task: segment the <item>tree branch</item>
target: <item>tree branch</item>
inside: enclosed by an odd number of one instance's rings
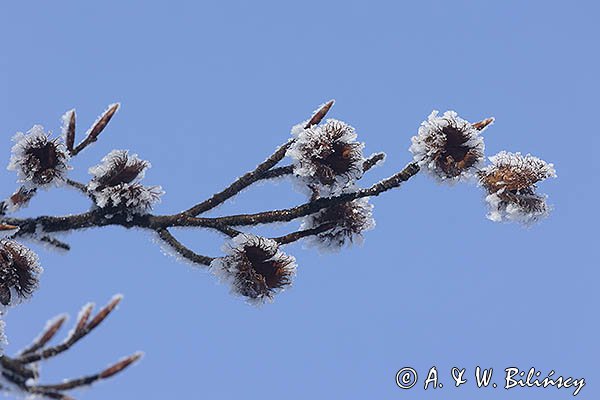
[[[263,173],[278,163],[284,157],[287,150],[293,141],[291,138],[288,142],[281,146],[268,158],[264,162],[260,164],[252,171],[247,173],[238,179],[221,192],[215,194],[210,198],[188,209],[183,213],[189,216],[195,216],[205,212],[213,208],[234,196],[242,190],[258,180]]]
[[[288,244],[309,236],[313,236],[331,229],[336,225],[333,223],[326,223],[311,229],[301,230],[287,234],[283,236],[271,238],[280,244]]]
[[[78,190],[84,194],[89,197],[90,193],[88,192],[87,185],[84,184],[71,179],[66,179],[66,184]]]
[[[247,173],[235,181],[222,191],[213,195],[212,197],[188,209],[183,213],[189,216],[196,216],[213,208],[222,203],[261,178],[263,174],[273,167],[283,159],[288,149],[295,140],[290,138],[286,143],[281,146],[270,156],[266,160],[260,164],[252,171]],[[320,108],[305,125],[306,129],[321,122],[334,103],[332,99]]]
[[[47,343],[55,336],[66,320],[66,316],[61,316],[50,321],[39,336],[31,345],[14,358],[4,355],[0,355],[0,372],[5,380],[11,383],[17,388],[15,391],[21,394],[38,394],[53,399],[72,400],[71,397],[62,392],[84,386],[90,385],[97,381],[109,378],[121,372],[141,358],[142,354],[138,352],[120,360],[98,373],[91,375],[65,381],[55,384],[40,385],[31,383],[30,379],[37,380],[39,370],[37,362],[50,358],[70,349],[72,345],[84,337],[98,326],[116,307],[121,300],[121,296],[115,296],[106,306],[102,308],[90,322],[91,313],[93,305],[89,304],[84,307],[74,328],[61,345],[46,348]],[[1,383],[0,390],[8,390]]]
[[[22,219],[14,218],[2,218],[2,222],[21,227],[15,236],[21,236],[35,233],[40,227],[44,233],[60,232],[112,225],[122,226],[128,228],[137,227],[157,231],[172,227],[200,227],[211,228],[225,233],[230,236],[236,236],[238,232],[230,226],[243,226],[288,221],[315,213],[324,208],[365,197],[372,197],[399,186],[419,172],[419,166],[413,162],[407,165],[402,171],[365,189],[328,198],[320,198],[292,208],[248,214],[233,215],[213,218],[192,217],[182,213],[171,215],[128,215],[123,213],[111,214],[111,210],[97,209],[80,214],[59,217],[51,216],[42,216],[35,218]],[[178,242],[173,242],[168,232],[164,231],[161,238],[170,244],[175,244],[177,250]],[[210,263],[211,257],[197,258],[191,254],[192,260],[197,259],[203,265]]]
[[[93,125],[88,132],[85,138],[71,151],[71,155],[74,156],[81,152],[84,149],[91,144],[97,141],[98,137],[107,125],[119,108],[121,104],[116,103],[111,105],[110,105],[108,109],[103,113]],[[73,134],[73,141],[74,139],[74,132]]]
[[[160,238],[161,239],[176,252],[184,258],[194,263],[209,266],[214,258],[197,254],[177,240],[167,229],[158,229],[156,231]]]
[[[320,198],[308,203],[293,208],[249,214],[243,214],[212,218],[196,219],[197,221],[191,220],[187,223],[203,225],[217,223],[234,226],[254,225],[277,222],[288,221],[315,213],[324,208],[354,200],[359,198],[377,196],[382,193],[398,186],[418,173],[420,169],[418,165],[414,162],[409,164],[400,172],[391,177],[377,183],[367,189],[362,189],[355,192],[346,193],[330,198]]]
[[[42,360],[48,359],[68,350],[76,343],[96,328],[116,307],[121,302],[122,296],[115,296],[106,306],[102,308],[94,318],[88,324],[88,320],[91,312],[91,306],[84,310],[85,312],[81,314],[75,328],[72,332],[61,344],[38,351],[25,353],[16,358],[16,361],[24,365],[30,364]]]

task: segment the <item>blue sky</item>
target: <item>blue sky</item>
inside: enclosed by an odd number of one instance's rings
[[[66,256],[36,247],[45,268],[40,289],[30,301],[12,310],[6,319],[10,353],[25,346],[51,316],[68,311],[73,317],[88,300],[103,304],[116,292],[126,295],[120,309],[100,328],[71,352],[43,366],[45,383],[92,372],[135,350],[147,352],[142,362],[122,375],[74,395],[86,399],[123,398],[304,398],[458,399],[482,396],[491,399],[568,399],[572,392],[565,389],[476,389],[472,381],[459,388],[451,388],[450,367],[493,367],[497,374],[512,366],[587,379],[579,399],[600,395],[597,370],[598,334],[598,165],[594,151],[600,144],[594,121],[598,103],[598,5],[593,2],[433,2],[135,2],[4,2],[0,7],[0,131],[7,164],[12,135],[39,123],[58,133],[61,113],[75,106],[81,133],[110,102],[121,101],[122,107],[100,140],[74,160],[73,178],[88,180],[87,170],[112,149],[130,149],[153,163],[145,182],[162,185],[167,192],[156,213],[175,213],[214,193],[259,162],[288,137],[290,126],[306,118],[317,105],[331,98],[338,100],[330,115],[353,124],[368,152],[387,151],[387,163],[367,174],[365,186],[395,172],[410,160],[410,138],[432,109],[453,109],[472,121],[494,115],[496,122],[485,134],[488,156],[503,150],[529,152],[555,164],[559,178],[539,185],[555,208],[550,218],[531,228],[487,221],[482,192],[472,185],[445,187],[420,174],[401,188],[373,200],[378,228],[367,233],[364,245],[324,256],[297,243],[286,248],[300,262],[295,287],[279,296],[274,303],[256,310],[233,296],[209,274],[162,255],[149,233],[113,227],[74,233],[63,237],[74,247]],[[254,187],[210,214],[249,212],[300,204],[305,199],[285,181]],[[22,215],[75,213],[88,209],[86,199],[67,189],[42,193]],[[422,391],[422,382],[410,391],[400,390],[393,381],[397,370],[412,365],[422,378],[433,364],[439,369],[444,389]],[[194,250],[218,256],[223,238],[210,232],[183,230],[174,232]],[[0,178],[5,195],[15,188],[15,175],[7,170]],[[299,227],[297,222],[259,231],[283,233]]]

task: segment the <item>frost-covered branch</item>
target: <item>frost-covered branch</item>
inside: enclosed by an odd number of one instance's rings
[[[71,349],[73,345],[97,328],[116,307],[121,300],[122,296],[116,296],[91,319],[93,304],[86,305],[80,313],[74,327],[60,344],[53,346],[49,346],[49,342],[54,338],[66,321],[67,317],[62,315],[50,320],[40,334],[33,343],[14,357],[0,354],[0,390],[17,396],[38,395],[58,399],[73,399],[63,392],[84,386],[88,386],[98,381],[106,379],[119,373],[141,358],[142,353],[137,353],[126,357],[98,373],[53,384],[39,384],[40,376],[40,369],[39,362],[46,360]]]
[[[333,105],[331,100],[318,108],[310,118],[292,127],[290,138],[255,168],[205,200],[194,199],[185,211],[160,215],[152,211],[164,194],[161,186],[143,184],[145,171],[152,166],[150,162],[127,150],[112,150],[88,171],[92,177],[84,183],[70,179],[71,160],[98,139],[120,107],[118,103],[112,104],[95,122],[76,146],[76,115],[73,109],[63,115],[62,136],[54,138],[39,125],[34,125],[27,133],[16,133],[8,169],[16,172],[19,187],[0,204],[0,304],[8,309],[31,296],[38,287],[41,269],[37,255],[16,240],[24,238],[46,244],[55,249],[69,250],[70,246],[55,237],[57,233],[109,226],[144,229],[152,232],[165,252],[195,265],[207,268],[236,294],[253,304],[267,303],[292,284],[297,271],[296,258],[284,252],[285,245],[301,240],[324,250],[337,250],[362,240],[364,233],[375,227],[372,199],[400,186],[422,171],[441,183],[474,182],[482,189],[489,209],[488,218],[494,221],[514,221],[530,224],[548,215],[551,207],[546,204],[546,196],[537,192],[538,183],[556,175],[553,165],[533,156],[502,152],[485,160],[484,131],[495,121],[492,117],[471,123],[450,110],[440,115],[436,110],[422,123],[409,148],[413,158],[400,171],[367,187],[360,187],[361,179],[387,157],[381,151],[365,158],[356,130],[344,121],[325,118]],[[0,354],[0,389],[69,400],[66,391],[107,378],[121,371],[139,358],[139,354],[132,355],[98,373],[55,384],[39,384],[37,364],[69,350],[103,321],[121,300],[117,296],[92,319],[92,304],[83,308],[72,332],[58,345],[48,345],[65,322],[65,316],[52,320],[34,342],[14,358]],[[232,198],[255,183],[276,178],[287,178],[306,195],[306,201],[294,207],[211,217],[201,215]],[[90,210],[62,216],[17,217],[12,215],[27,206],[41,190],[62,186],[71,187],[89,199]],[[179,241],[172,232],[176,226],[216,231],[226,237],[221,256],[202,255]],[[288,234],[272,238],[258,236],[245,231],[250,226],[283,222],[289,224],[300,220],[300,227],[293,227]],[[288,165],[278,166],[285,157],[291,161]],[[0,337],[5,323],[0,320]]]
[[[204,265],[208,266],[212,262],[214,258],[201,255],[196,253],[188,248],[180,242],[165,228],[157,229],[157,233],[162,240],[171,248],[178,254],[182,257],[193,263]]]
[[[224,190],[214,195],[210,198],[196,205],[185,211],[185,215],[196,216],[213,208],[239,193],[242,190],[258,180],[267,172],[285,157],[287,151],[294,141],[294,139],[289,139],[286,143],[281,146],[270,156],[266,160],[260,164],[252,171],[247,173],[235,181]],[[333,105],[333,100],[323,105],[304,125],[305,129],[309,128],[320,123]]]
[[[271,239],[282,245],[292,243],[304,238],[316,235],[330,230],[336,225],[332,222],[328,222],[330,223],[325,223],[314,228],[305,229],[294,232],[281,236],[273,238]]]
[[[97,140],[119,107],[118,103],[109,106],[87,132],[84,139],[75,147],[75,111],[71,110],[63,116],[62,139],[53,139],[37,124],[26,134],[17,134],[9,168],[16,171],[22,185],[0,208],[5,215],[26,206],[37,190],[67,184],[85,195],[93,202],[89,211],[63,216],[42,216],[29,218],[1,217],[1,223],[18,227],[13,237],[25,237],[46,243],[60,249],[68,249],[69,245],[56,239],[52,234],[113,225],[128,228],[141,228],[155,232],[162,243],[179,257],[198,265],[211,266],[216,257],[201,255],[179,241],[168,229],[176,227],[194,227],[215,230],[232,239],[245,234],[241,227],[302,219],[301,229],[275,239],[277,246],[304,239],[321,247],[339,248],[361,239],[364,232],[374,227],[371,198],[398,187],[422,170],[444,184],[474,180],[485,190],[490,210],[489,217],[494,220],[518,220],[529,223],[548,214],[545,197],[534,193],[535,183],[554,175],[553,167],[534,157],[503,153],[491,158],[492,164],[484,166],[484,140],[482,134],[494,121],[492,117],[471,124],[450,111],[440,115],[435,111],[421,125],[410,146],[414,159],[397,173],[366,188],[357,186],[363,175],[385,159],[385,153],[375,153],[367,158],[363,156],[364,143],[357,142],[357,134],[353,127],[342,121],[331,119],[324,121],[334,102],[329,101],[317,109],[309,119],[292,128],[292,137],[253,170],[241,176],[223,190],[179,213],[162,215],[152,214],[152,208],[164,193],[161,187],[144,185],[142,181],[150,163],[125,150],[113,150],[97,165],[90,168],[91,179],[87,184],[68,179],[69,159]],[[259,181],[280,177],[289,177],[297,182],[296,187],[304,187],[309,201],[294,207],[252,213],[207,217],[199,216],[238,194],[242,190]],[[277,166],[286,156],[291,160],[291,165]]]
[[[63,131],[66,138],[66,144],[69,151],[72,156],[76,155],[91,144],[97,141],[98,137],[107,125],[119,108],[121,104],[115,103],[110,105],[107,109],[94,123],[86,135],[83,141],[73,148],[73,146],[75,135],[75,110],[72,110],[66,113],[63,117]]]

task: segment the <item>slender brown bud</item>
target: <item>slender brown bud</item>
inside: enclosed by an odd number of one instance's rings
[[[121,294],[113,297],[109,303],[98,312],[98,313],[86,327],[87,330],[91,330],[98,326],[117,306],[121,302],[122,298]]]
[[[312,117],[305,126],[306,129],[311,127],[311,126],[319,124],[324,118],[327,114],[336,101],[332,99],[326,103],[319,109],[318,109]]]
[[[491,117],[474,123],[472,123],[472,125],[476,130],[480,131],[484,130],[487,126],[491,125],[495,120],[495,118]]]
[[[95,140],[108,124],[120,106],[120,103],[115,103],[109,106],[109,107],[100,117],[94,124],[87,135],[94,140]]]
[[[71,154],[74,147],[75,134],[76,128],[76,115],[75,110],[71,110],[73,111],[68,112],[68,120],[64,121],[65,123],[65,141],[67,149]]]
[[[101,379],[105,379],[110,377],[122,371],[129,366],[140,359],[144,353],[138,352],[123,359],[119,361],[111,366],[100,372],[99,377]]]

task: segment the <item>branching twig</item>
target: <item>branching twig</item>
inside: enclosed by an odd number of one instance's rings
[[[183,213],[189,216],[196,216],[213,208],[240,192],[242,190],[258,180],[261,179],[262,175],[283,159],[289,147],[295,139],[291,139],[281,146],[270,156],[266,160],[260,164],[252,171],[247,173],[235,181],[224,190],[214,195],[210,198],[192,207]],[[319,124],[333,105],[334,101],[331,100],[320,108],[307,123],[305,126],[307,128],[313,125]]]
[[[224,217],[196,219],[188,221],[189,225],[198,223],[198,226],[204,226],[215,223],[236,226],[253,225],[277,222],[288,221],[315,213],[324,208],[350,201],[360,198],[376,196],[386,191],[399,186],[413,176],[417,174],[420,169],[416,163],[410,163],[400,172],[386,179],[375,184],[367,189],[362,189],[355,192],[346,193],[330,198],[321,198],[299,206],[287,209],[270,211],[251,214],[245,214],[233,215]]]
[[[116,103],[109,106],[109,107],[100,117],[89,130],[86,137],[72,150],[71,154],[75,156],[88,146],[96,141],[101,132],[102,132],[116,112],[120,106],[118,103]]]
[[[89,322],[87,322],[92,308],[88,306],[80,316],[75,328],[67,338],[63,342],[58,345],[46,348],[42,350],[20,355],[16,360],[24,365],[47,359],[55,356],[67,350],[97,327],[116,307],[123,298],[120,296],[115,296],[106,306],[102,308],[94,318]]]
[[[80,387],[90,385],[100,380],[108,378],[122,371],[130,365],[137,361],[142,357],[142,353],[136,353],[121,360],[98,373],[91,375],[79,378],[68,380],[58,384],[42,385],[38,385],[30,386],[31,391],[35,393],[37,392],[60,391],[71,390]]]
[[[119,108],[119,104],[112,104],[92,126],[83,140],[74,147],[76,124],[74,111],[65,114],[63,129],[66,151],[59,139],[49,140],[49,135],[38,129],[15,145],[9,168],[16,169],[25,185],[0,204],[0,255],[2,303],[9,306],[13,289],[19,296],[27,297],[31,291],[17,285],[30,282],[33,291],[40,270],[34,253],[14,241],[14,237],[28,237],[68,251],[69,245],[53,237],[52,233],[110,226],[147,229],[158,235],[162,242],[182,258],[198,265],[209,266],[232,282],[232,290],[254,302],[266,301],[291,283],[296,270],[295,259],[281,251],[281,246],[312,236],[327,244],[340,247],[374,225],[369,199],[399,186],[418,173],[421,165],[440,180],[455,181],[475,172],[484,175],[488,195],[497,197],[496,212],[504,211],[502,201],[506,202],[518,196],[538,207],[528,214],[535,216],[546,210],[543,198],[534,196],[535,183],[555,174],[552,165],[528,155],[529,170],[524,172],[500,161],[524,158],[519,155],[503,155],[488,173],[476,169],[484,156],[483,140],[479,134],[495,121],[490,118],[471,124],[461,119],[453,111],[436,118],[436,111],[422,124],[411,148],[414,160],[397,173],[366,188],[359,189],[357,184],[364,174],[385,158],[385,153],[375,153],[365,160],[362,151],[364,144],[357,142],[354,128],[341,121],[331,120],[318,126],[334,103],[330,101],[317,110],[309,121],[293,128],[294,137],[279,147],[264,161],[219,192],[179,213],[163,215],[148,213],[164,192],[159,186],[146,186],[140,182],[150,164],[125,150],[114,150],[105,157],[100,164],[90,169],[93,178],[86,184],[67,178],[69,156],[75,156],[96,140]],[[38,384],[38,364],[68,350],[102,323],[121,301],[117,295],[92,318],[93,304],[82,308],[74,327],[64,340],[56,345],[49,345],[66,320],[64,316],[51,321],[33,343],[14,358],[0,354],[0,372],[4,378],[26,393],[64,400],[72,399],[63,392],[105,379],[122,371],[140,358],[139,352],[127,357],[98,373],[53,384]],[[200,215],[218,206],[258,181],[293,175],[299,176],[309,193],[309,201],[294,207],[253,213],[206,217]],[[78,214],[24,218],[7,217],[6,213],[13,212],[26,205],[37,192],[36,187],[45,188],[64,183],[84,194],[93,202],[90,210]],[[233,239],[231,248],[224,247],[225,257],[215,258],[196,253],[178,240],[168,229],[176,227],[195,227],[213,229]],[[241,232],[237,227],[292,221],[304,217],[303,229],[270,239]],[[286,155],[293,159],[293,165],[276,167]]]
[[[181,243],[166,229],[158,229],[157,233],[161,239],[175,251],[184,258],[195,263],[208,266],[212,262],[213,258],[201,255],[194,252]]]
[[[78,190],[87,196],[90,196],[86,185],[77,181],[70,179],[66,179],[65,183],[69,186],[70,186]]]
[[[283,159],[288,148],[292,144],[291,138],[287,143],[281,146],[265,161],[257,166],[255,170],[245,174],[234,182],[224,190],[214,195],[210,198],[192,207],[184,212],[187,216],[196,216],[213,208],[234,196],[242,190],[258,180],[262,174]]]
[[[303,230],[301,230],[287,234],[283,236],[272,238],[280,244],[287,244],[292,243],[303,238],[315,235],[329,230],[336,225],[332,223],[327,223],[318,226],[314,228]]]
[[[12,358],[5,355],[0,356],[0,371],[4,378],[16,386],[21,391],[25,393],[41,395],[49,398],[66,400],[72,398],[62,392],[90,385],[100,380],[104,380],[121,372],[140,358],[142,354],[138,352],[121,360],[98,373],[83,377],[65,381],[55,384],[37,384],[38,370],[36,363],[57,355],[71,348],[73,344],[80,340],[97,327],[116,307],[122,296],[115,296],[90,322],[90,318],[93,305],[89,304],[81,312],[74,328],[64,341],[59,346],[46,347],[65,322],[67,316],[61,316],[51,321],[33,343],[16,357]]]
[[[217,206],[258,180],[293,174],[293,166],[272,168],[283,159],[294,139],[291,139],[252,171],[242,176],[225,189],[181,213],[171,215],[131,214],[121,212],[117,209],[103,208],[94,208],[88,212],[60,217],[52,216],[42,216],[34,218],[2,218],[2,222],[20,226],[17,236],[34,235],[41,233],[61,232],[113,225],[122,226],[127,228],[138,227],[156,231],[162,241],[183,257],[197,264],[209,265],[213,258],[195,253],[176,239],[167,229],[171,227],[202,227],[214,229],[230,237],[234,237],[241,233],[232,226],[252,225],[280,221],[287,221],[314,213],[324,208],[362,197],[374,196],[395,186],[392,182],[400,181],[395,176],[370,188],[329,198],[319,198],[315,196],[306,204],[289,209],[269,211],[255,214],[243,214],[212,218],[202,218],[196,216]],[[118,108],[118,103],[108,108],[92,127],[84,140],[71,151],[72,156],[76,155],[88,145],[95,141]],[[306,128],[319,124],[333,104],[332,100],[320,108],[304,126]],[[317,228],[287,235],[276,239],[284,244],[312,234],[323,232]],[[65,179],[66,184],[94,199],[87,185],[71,179]],[[384,158],[384,153],[375,153],[363,162],[363,170],[367,171]],[[63,249],[68,249],[69,245],[45,234],[39,240]],[[75,120],[73,111],[69,118],[66,134],[68,142],[74,140]],[[58,349],[47,349],[47,354]]]
[[[117,225],[129,228],[135,227],[156,230],[172,227],[203,227],[224,231],[224,227],[253,225],[285,221],[289,221],[315,213],[324,208],[365,197],[372,197],[399,186],[403,182],[409,179],[419,171],[417,163],[410,163],[400,172],[365,189],[328,198],[320,198],[293,208],[248,214],[243,214],[212,218],[202,217],[190,217],[184,212],[172,215],[139,215],[129,216],[121,214],[117,214],[107,218],[108,211],[97,209],[85,213],[60,217],[46,216],[25,219],[11,218],[3,218],[3,222],[11,225],[15,225],[21,228],[17,236],[34,233],[38,225],[45,233],[60,232],[112,225]]]

